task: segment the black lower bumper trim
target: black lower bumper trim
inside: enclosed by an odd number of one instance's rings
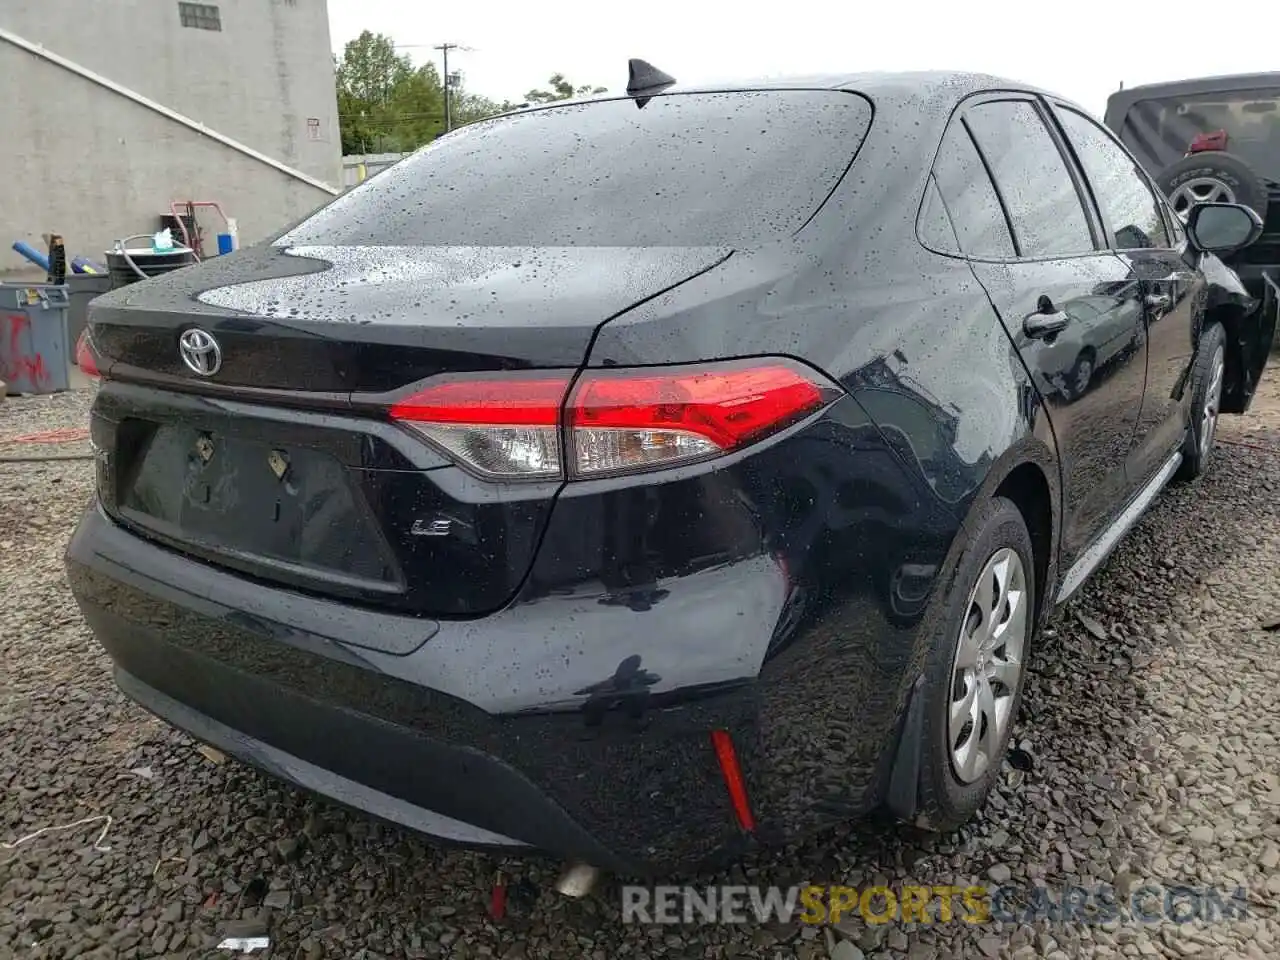
[[[528,844],[420,807],[331,772],[241,733],[189,708],[147,685],[118,667],[115,672],[116,683],[125,694],[161,719],[235,758],[305,791],[326,797],[340,804],[444,841],[475,847],[528,848]]]

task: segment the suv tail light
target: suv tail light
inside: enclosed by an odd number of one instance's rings
[[[612,368],[585,370],[574,380],[572,372],[505,373],[441,377],[390,408],[391,418],[419,432],[455,459],[486,478],[505,479],[584,478],[657,469],[716,457],[756,443],[828,405],[842,393],[841,388],[810,368],[784,357],[660,368]]]

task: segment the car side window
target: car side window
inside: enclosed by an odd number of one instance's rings
[[[1094,121],[1071,109],[1059,107],[1057,113],[1060,123],[1092,186],[1095,197],[1108,224],[1110,244],[1117,249],[1164,248],[1171,246],[1158,198],[1131,158]]]
[[[1009,215],[1020,257],[1045,257],[1078,255],[1094,251],[1095,246],[1081,197],[1064,158],[1037,109],[1029,102],[1012,100],[981,103],[966,110],[964,119],[990,168]]]
[[[957,119],[951,123],[942,141],[933,169],[933,177],[940,197],[949,215],[962,251],[971,257],[993,259],[1013,258],[1016,253],[1005,215],[996,191],[968,132]]]

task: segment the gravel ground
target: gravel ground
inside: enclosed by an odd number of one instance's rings
[[[92,495],[91,464],[79,460],[45,465],[0,464],[0,785],[0,957],[215,956],[209,945],[230,920],[271,924],[273,957],[717,958],[1002,957],[1271,957],[1280,954],[1280,742],[1280,633],[1265,628],[1280,623],[1280,379],[1274,372],[1254,415],[1225,419],[1217,462],[1201,484],[1169,490],[1078,600],[1057,616],[1039,649],[1016,739],[1035,762],[1029,773],[1010,771],[979,822],[944,839],[866,825],[751,861],[702,883],[990,883],[1013,886],[1110,883],[1123,892],[1145,882],[1249,889],[1248,918],[1221,922],[998,925],[843,926],[836,932],[773,926],[642,926],[621,924],[616,895],[571,903],[548,892],[550,864],[514,864],[509,917],[495,925],[485,912],[495,862],[479,855],[437,850],[411,836],[304,798],[234,763],[208,760],[184,737],[152,720],[118,693],[62,579],[61,553],[76,518]],[[83,425],[91,394],[79,391],[48,398],[10,399],[0,405],[0,455],[86,452],[84,442],[37,447],[2,442],[19,434]]]

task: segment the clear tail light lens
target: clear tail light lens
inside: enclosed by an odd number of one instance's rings
[[[582,371],[568,396],[573,373],[491,374],[442,378],[392,407],[390,414],[481,475],[497,479],[583,478],[658,469],[720,456],[758,442],[826,406],[843,393],[839,387],[802,364],[782,357],[662,368],[596,369]],[[560,450],[568,450],[567,470]]]
[[[390,417],[409,426],[437,444],[444,451],[482,475],[498,479],[552,479],[563,476],[559,430],[561,408],[572,374],[530,376],[518,374],[442,379],[391,407]]]

